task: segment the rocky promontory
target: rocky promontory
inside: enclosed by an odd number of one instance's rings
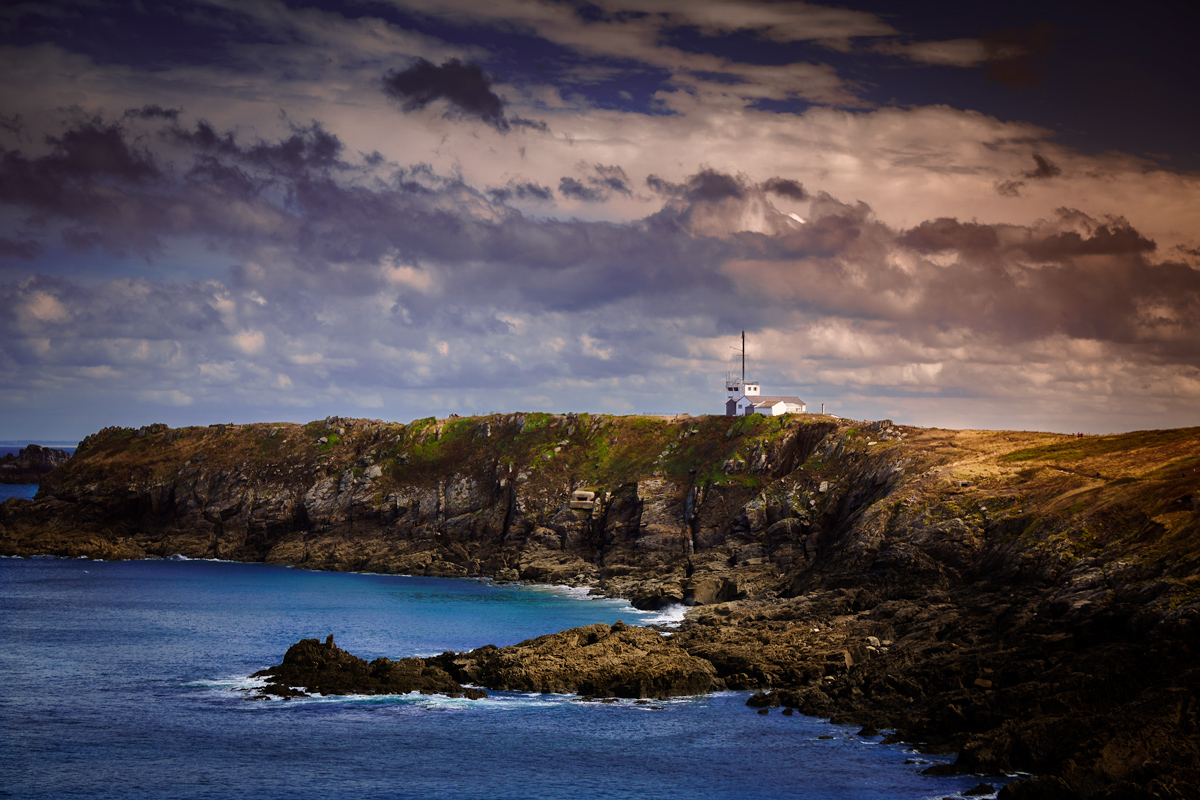
[[[632,629],[552,634],[515,646],[423,660],[456,684],[655,697],[722,687],[762,691],[758,702],[894,732],[896,738],[958,755],[954,768],[966,772],[1030,772],[1036,777],[1006,786],[1005,797],[1074,798],[1192,797],[1200,786],[1200,713],[1196,669],[1200,632],[1200,428],[1106,436],[932,429],[804,415],[781,417],[622,417],[530,413],[396,423],[332,418],[311,423],[105,429],[85,440],[71,460],[44,477],[37,500],[0,504],[0,554],[136,558],[186,555],[348,570],[573,584],[629,599],[640,608],[689,605],[687,619],[669,638]]]
[[[8,453],[0,459],[0,483],[9,484],[29,484],[38,483],[47,473],[63,464],[70,458],[70,454],[64,450],[45,447],[35,444],[31,444],[24,448],[21,448],[17,454]]]
[[[463,687],[459,682],[500,690],[584,695],[596,697],[653,698],[703,694],[724,687],[709,661],[692,656],[655,630],[627,625],[619,621],[613,625],[596,624],[539,637],[502,648],[490,645],[465,653],[448,652],[434,658],[377,659],[369,663],[336,647],[331,635],[323,645],[316,639],[303,639],[288,650],[281,664],[251,675],[271,680],[261,693],[286,697],[299,696],[296,686],[321,694],[403,694],[415,691],[478,698],[487,696],[484,690]]]
[[[443,670],[418,658],[403,658],[395,661],[382,657],[368,662],[337,647],[331,634],[323,643],[315,639],[303,639],[288,649],[281,664],[255,673],[250,677],[265,678],[269,681],[259,692],[265,696],[277,696],[286,699],[303,696],[310,692],[323,695],[352,695],[408,694],[413,691],[474,699],[486,697],[486,691],[474,688],[464,688]]]

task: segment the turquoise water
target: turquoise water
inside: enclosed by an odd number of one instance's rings
[[[729,798],[941,798],[977,785],[979,778],[932,778],[918,774],[932,760],[810,717],[757,714],[745,707],[746,691],[672,700],[655,709],[625,701],[609,705],[574,702],[566,696],[495,692],[481,702],[420,695],[247,702],[248,674],[278,661],[298,638],[334,635],[339,645],[358,655],[398,657],[513,643],[532,636],[592,622],[646,622],[651,616],[620,601],[583,599],[577,593],[455,580],[313,572],[261,565],[195,561],[94,562],[85,560],[0,558],[0,796],[26,798],[443,798],[456,800],[522,798]]]

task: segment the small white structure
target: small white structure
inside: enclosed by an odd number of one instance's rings
[[[731,372],[726,375],[725,386],[727,394],[725,416],[743,416],[756,413],[768,416],[775,416],[787,413],[805,413],[806,405],[799,397],[764,395],[760,395],[760,384],[756,381],[745,381],[745,332],[742,331],[742,348],[736,351],[742,355],[742,372],[740,376]]]
[[[727,415],[734,415],[741,416],[758,413],[767,416],[776,416],[787,413],[805,413],[806,405],[800,398],[792,396],[758,395],[754,396],[745,395],[733,402],[733,414],[729,413],[729,403],[727,403]]]

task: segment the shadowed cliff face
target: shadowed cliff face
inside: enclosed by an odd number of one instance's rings
[[[215,426],[176,430],[154,425],[140,430],[108,429],[84,440],[74,461],[48,479],[33,507],[10,510],[4,518],[4,548],[11,553],[45,552],[112,557],[183,555],[287,563],[317,568],[600,585],[615,593],[630,594],[643,605],[734,599],[778,579],[765,529],[784,518],[812,523],[815,512],[844,515],[842,494],[819,491],[818,478],[830,470],[817,451],[854,437],[826,418],[772,419],[604,417],[530,414],[396,424],[336,419],[300,425]],[[778,541],[782,565],[796,561],[789,543]],[[732,570],[753,579],[750,585],[726,575]],[[807,471],[796,468],[816,458]]]
[[[822,588],[871,586],[882,597],[966,586],[978,580],[1054,584],[1085,562],[1094,597],[1076,602],[1100,603],[1106,581],[1132,579],[1149,598],[1189,592],[1200,505],[1200,432],[1194,429],[1081,439],[1053,434],[927,430],[806,415],[779,418],[657,417],[517,414],[397,423],[332,418],[314,423],[104,430],[84,440],[73,459],[47,476],[34,503],[7,503],[0,512],[0,553],[24,555],[42,553],[110,558],[182,555],[293,564],[314,568],[594,585],[646,607],[796,596]]]
[[[1200,714],[1196,663],[1200,642],[1200,428],[1081,438],[1054,434],[920,429],[807,415],[782,418],[672,418],[515,414],[399,424],[365,420],[191,428],[106,429],[84,440],[74,458],[44,477],[37,499],[0,504],[0,554],[132,558],[180,554],[337,569],[591,585],[647,608],[682,602],[692,607],[663,664],[699,659],[713,687],[776,689],[758,701],[897,731],[899,737],[957,751],[960,770],[1042,772],[1004,790],[1011,797],[1183,797],[1200,784]],[[494,685],[509,685],[540,653],[591,647],[550,637],[510,663],[489,652],[445,660],[441,668],[460,682],[495,673]],[[656,696],[682,690],[633,662],[617,681],[630,692]]]

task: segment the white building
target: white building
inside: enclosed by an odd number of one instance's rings
[[[799,397],[790,396],[760,395],[760,383],[753,381],[743,381],[739,376],[731,374],[727,376],[725,384],[727,395],[725,415],[730,416],[742,416],[756,413],[768,416],[775,416],[787,413],[805,413],[806,405]]]
[[[796,396],[746,395],[734,401],[733,415],[743,416],[756,413],[768,416],[775,416],[787,413],[805,413],[806,407],[803,401]],[[727,416],[729,411],[727,402]]]

